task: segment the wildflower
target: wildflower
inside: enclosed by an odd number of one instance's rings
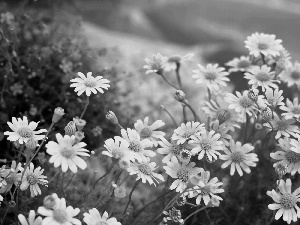
[[[140,120],[137,121],[134,125],[136,130],[140,136],[142,140],[146,139],[150,140],[155,147],[157,147],[160,139],[165,136],[165,133],[161,131],[157,131],[156,129],[157,129],[165,125],[165,124],[162,120],[158,120],[153,123],[153,124],[149,126],[148,123],[148,117],[146,117],[143,122]]]
[[[224,70],[226,69],[217,65],[219,64],[213,64],[215,65],[209,64],[208,64],[206,68],[198,64],[199,70],[193,70],[193,73],[195,73],[192,77],[196,79],[196,83],[205,83],[207,87],[211,90],[219,90],[219,85],[226,87],[228,85],[224,82],[226,81],[229,81],[229,78],[227,76],[230,74]]]
[[[39,167],[38,166],[35,170],[33,163],[30,163],[29,167],[28,167],[24,173],[24,174],[21,185],[20,184],[20,189],[23,191],[27,189],[30,186],[31,197],[33,197],[41,194],[41,192],[40,188],[38,184],[45,185],[49,182],[48,181],[44,179],[48,178],[42,174],[44,170]]]
[[[20,220],[21,225],[41,225],[42,223],[42,217],[38,216],[36,219],[36,214],[34,210],[30,210],[29,215],[28,221],[27,219],[26,219],[24,215],[20,214],[18,216],[19,222]]]
[[[282,95],[283,91],[278,89],[274,89],[274,91],[271,89],[267,89],[265,93],[266,97],[267,103],[272,109],[274,109],[278,106],[282,106],[284,105],[283,100],[284,99]]]
[[[181,126],[174,130],[174,132],[171,138],[173,141],[177,141],[177,144],[182,144],[184,143],[194,136],[196,133],[201,132],[205,129],[204,126],[204,124],[199,124],[201,123],[197,122],[191,121],[193,122],[187,122],[186,124],[182,123]]]
[[[300,116],[300,105],[297,97],[293,99],[293,102],[292,102],[288,99],[286,99],[286,106],[284,105],[279,108],[282,110],[287,112],[283,113],[282,112],[282,116],[286,117],[284,118],[286,119],[290,119],[294,117],[296,118]]]
[[[223,149],[222,145],[223,145],[222,141],[219,140],[221,136],[221,135],[212,130],[213,131],[207,132],[209,131],[204,132],[199,135],[197,135],[193,136],[191,141],[188,142],[194,147],[191,151],[192,155],[198,154],[198,159],[201,160],[204,156],[206,154],[210,161],[212,158],[217,159],[217,155],[221,155],[218,151]]]
[[[297,202],[300,201],[299,192],[300,194],[300,188],[298,188],[292,193],[291,191],[292,183],[290,179],[287,179],[285,183],[282,179],[279,182],[279,193],[274,190],[274,189],[271,191],[267,191],[267,195],[271,197],[275,202],[275,203],[267,205],[270,210],[278,210],[275,216],[276,221],[277,220],[282,216],[284,221],[286,221],[289,225],[292,221],[296,222],[297,220],[297,215],[300,215],[300,210],[298,206],[297,207]]]
[[[244,46],[250,50],[249,54],[259,58],[260,54],[261,54],[265,56],[271,55],[269,56],[276,56],[280,54],[280,50],[284,49],[283,48],[281,44],[282,40],[278,39],[276,39],[276,36],[262,33],[255,33],[250,36],[248,36],[246,41],[245,42],[246,46]]]
[[[209,207],[218,207],[220,203],[219,199],[218,199],[214,197],[212,197],[207,205]]]
[[[172,190],[176,189],[176,192],[183,192],[186,188],[189,181],[190,177],[199,173],[204,170],[201,168],[195,167],[196,164],[194,162],[186,163],[179,163],[177,160],[173,162],[167,162],[167,166],[163,166],[163,167],[166,171],[167,174],[173,178],[176,179],[169,188]]]
[[[200,204],[202,199],[203,199],[205,205],[208,205],[212,198],[215,198],[221,201],[223,199],[215,194],[222,193],[225,191],[220,187],[222,184],[222,182],[218,182],[218,178],[216,177],[215,177],[210,180],[210,172],[208,171],[203,171],[205,170],[201,171],[201,175],[200,177],[201,181],[198,186],[194,186],[194,190],[191,192],[190,193],[189,197],[197,197],[196,200],[196,204],[198,205]]]
[[[163,163],[169,162],[170,161],[172,162],[178,159],[175,157],[179,157],[181,153],[185,146],[185,144],[177,144],[177,142],[175,141],[171,141],[171,143],[164,138],[161,138],[161,140],[159,143],[159,145],[163,148],[158,148],[157,151],[160,154],[166,155],[162,160]]]
[[[77,173],[77,165],[80,169],[84,170],[87,166],[86,162],[79,156],[89,156],[88,152],[90,152],[84,148],[87,145],[83,142],[80,142],[74,145],[75,141],[75,137],[66,135],[63,137],[59,132],[56,136],[57,142],[51,141],[46,144],[46,148],[47,148],[46,152],[51,155],[50,159],[49,160],[50,163],[54,163],[54,167],[62,166],[61,167],[62,171],[65,172],[69,169],[74,173]]]
[[[228,131],[231,129],[224,123],[223,122],[220,126],[219,120],[218,120],[214,121],[214,122],[212,126],[212,130],[215,131],[216,134],[220,134],[220,138],[219,141],[220,141],[226,146],[230,145],[229,144],[228,140],[232,139],[232,136],[228,134]]]
[[[167,221],[170,220],[176,222],[174,223],[178,223],[182,224],[184,221],[181,217],[181,211],[176,209],[175,207],[171,207],[173,208],[168,211],[163,211],[163,214],[167,216],[165,220]]]
[[[282,73],[277,77],[281,80],[286,83],[287,83],[287,86],[290,87],[293,85],[297,85],[299,88],[300,84],[300,63],[297,62],[293,65],[289,65],[284,71],[283,69]]]
[[[263,91],[264,91],[267,89],[274,88],[278,88],[278,86],[273,82],[280,82],[276,80],[275,79],[275,73],[273,72],[271,72],[271,68],[265,65],[261,66],[263,67],[255,66],[254,66],[247,72],[246,72],[244,77],[249,80],[248,84],[253,86],[252,87],[252,88],[256,88],[260,86],[261,86]]]
[[[106,155],[113,158],[117,160],[124,159],[124,160],[133,161],[135,156],[133,152],[129,150],[129,143],[121,137],[115,136],[113,140],[112,138],[106,140],[104,146],[107,150],[108,151],[103,151],[102,154]]]
[[[250,58],[249,56],[242,56],[239,58],[234,58],[234,59],[230,61],[225,64],[226,65],[232,68],[229,69],[229,71],[230,73],[239,71],[244,72],[248,70],[252,67],[251,63]]]
[[[38,213],[46,217],[46,218],[43,219],[42,225],[59,225],[57,224],[63,225],[67,224],[71,225],[73,224],[77,225],[81,225],[81,223],[78,219],[74,218],[80,211],[77,207],[75,209],[71,206],[66,207],[66,202],[64,198],[59,199],[59,198],[56,199],[56,203],[53,207],[53,210],[45,208],[43,206],[38,208]]]
[[[107,212],[106,211],[101,215],[97,209],[95,208],[91,208],[88,213],[84,213],[83,216],[84,216],[83,221],[88,225],[108,225],[121,225],[121,223],[116,220],[117,219],[113,217],[108,219],[109,216]]]
[[[295,119],[283,119],[285,118],[280,119],[277,115],[278,114],[274,113],[274,119],[270,121],[270,124],[268,123],[264,123],[263,125],[270,129],[277,131],[275,138],[275,139],[279,139],[281,136],[290,137],[290,135],[297,137],[298,134],[300,134],[300,130],[299,129],[296,125],[292,125],[295,121]],[[271,123],[272,126],[270,126]]]
[[[126,190],[124,186],[118,186],[117,184],[113,183],[112,185],[114,188],[114,196],[118,198],[124,198],[126,195]]]
[[[83,127],[86,125],[86,121],[82,119],[78,118],[73,118],[73,122],[74,122],[78,131],[82,131]]]
[[[105,116],[107,120],[113,124],[118,125],[116,124],[120,124],[119,123],[118,119],[116,115],[113,111],[109,111],[105,114],[107,115]]]
[[[104,80],[102,76],[93,77],[92,74],[92,72],[88,72],[86,78],[85,75],[83,73],[79,72],[78,71],[78,76],[80,76],[80,78],[76,78],[69,81],[73,82],[75,82],[69,86],[71,87],[75,87],[75,92],[79,92],[76,94],[79,96],[83,93],[85,92],[88,97],[89,95],[90,97],[91,93],[97,94],[97,91],[103,94],[104,93],[103,89],[107,89],[106,90],[111,86],[107,83],[111,82],[109,80],[105,79]]]
[[[64,109],[60,107],[56,107],[58,108],[55,108],[54,113],[52,119],[52,123],[57,123],[62,117],[65,113],[64,114]]]
[[[16,119],[14,116],[12,119],[12,124],[11,122],[7,122],[8,126],[14,131],[12,132],[7,132],[9,131],[4,132],[4,135],[8,135],[10,137],[6,138],[11,141],[17,141],[21,144],[25,143],[31,138],[38,141],[38,140],[42,140],[45,136],[40,134],[48,131],[45,129],[43,129],[36,131],[35,130],[38,125],[38,121],[37,123],[32,121],[33,122],[28,123],[28,120],[26,116],[23,116],[23,120],[20,118]]]
[[[288,171],[288,167],[283,161],[279,161],[279,162],[273,164],[273,166],[275,169],[275,171],[279,177],[280,180]]]
[[[10,191],[13,185],[18,186],[21,180],[22,173],[18,171],[22,171],[24,169],[21,167],[21,163],[18,163],[17,165],[16,161],[12,161],[11,166],[9,169],[5,169],[1,170],[1,175],[0,180],[3,185],[0,189],[0,194],[3,193]]]
[[[67,135],[71,136],[75,134],[76,130],[76,126],[74,121],[70,121],[65,127],[64,129],[65,131],[65,135]]]
[[[162,74],[163,70],[163,69],[165,66],[167,61],[167,57],[164,57],[159,53],[152,55],[152,59],[146,58],[145,59],[145,60],[147,64],[142,68],[147,69],[146,74],[153,73]]]
[[[46,196],[43,201],[43,206],[47,209],[53,209],[53,208],[56,204],[58,197],[56,193],[53,193],[53,194]]]
[[[235,174],[235,168],[241,177],[243,174],[243,169],[246,173],[250,173],[251,171],[249,167],[249,166],[254,167],[256,166],[256,162],[258,161],[257,154],[253,153],[248,153],[253,150],[254,150],[254,148],[251,144],[246,144],[242,145],[240,141],[235,143],[232,139],[230,142],[230,151],[225,147],[223,150],[225,154],[226,155],[221,155],[218,157],[222,160],[226,160],[226,162],[222,164],[221,168],[225,168],[231,165],[230,174],[232,176]]]
[[[145,148],[153,146],[150,140],[146,139],[141,140],[141,138],[139,134],[138,134],[136,130],[133,130],[129,128],[127,128],[127,131],[124,129],[121,130],[121,134],[124,139],[129,143],[129,150],[131,150],[134,154],[134,158],[135,158],[140,162],[147,161],[147,157],[152,157],[156,155],[156,153],[150,150],[146,150]]]

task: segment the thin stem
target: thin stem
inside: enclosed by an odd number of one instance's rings
[[[205,206],[197,210],[184,219],[184,222],[186,222],[189,218],[195,214],[196,214],[201,211],[207,208],[207,206]]]
[[[87,96],[86,101],[83,112],[82,113],[80,117],[80,119],[82,119],[86,111],[89,104],[89,96]]]
[[[247,139],[247,132],[249,121],[250,119],[248,115],[246,113],[246,121],[245,126],[244,141],[244,145],[246,143]]]
[[[95,187],[98,182],[109,174],[113,168],[115,164],[115,162],[112,162],[112,163],[108,171],[106,172],[108,173],[106,173],[99,178],[98,178],[94,184],[92,189],[95,189]]]
[[[71,177],[68,183],[67,184],[64,188],[64,189],[68,189],[67,188],[75,176],[76,174],[75,172]]]
[[[210,131],[210,119],[211,119],[209,115],[207,118],[207,130]],[[208,99],[210,103],[211,101],[211,92],[209,88],[207,88],[208,94]]]
[[[1,225],[3,225],[4,221],[5,218],[8,212],[10,207],[7,205],[7,208],[1,222]]]
[[[184,123],[188,122],[187,121],[186,109],[186,105],[182,105],[183,113]]]
[[[172,121],[175,127],[179,127],[178,126],[174,118],[170,112],[166,109],[163,107],[162,109],[168,114]]]
[[[180,89],[168,81],[164,75],[162,73],[161,76],[164,80],[165,82],[169,84],[169,85],[177,90],[181,90]]]
[[[129,195],[129,199],[125,208],[125,209],[123,213],[123,215],[125,215],[128,207],[131,201],[131,198],[133,193],[135,189],[141,181],[142,180],[137,180],[134,185]]]
[[[193,108],[191,106],[188,102],[185,102],[186,106],[190,109],[193,114],[195,122],[197,121],[201,122],[199,117],[197,115]]]
[[[62,172],[61,177],[61,186],[60,184],[61,188],[61,192],[65,199],[65,194],[63,186],[64,182],[64,178],[65,176],[64,172]]]
[[[181,65],[178,61],[176,64],[176,75],[177,79],[180,89],[181,90],[182,90],[182,86],[180,74],[180,67]]]

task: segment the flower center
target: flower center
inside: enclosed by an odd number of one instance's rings
[[[268,44],[264,43],[258,43],[257,47],[258,47],[259,50],[265,50],[269,48]]]
[[[26,127],[24,127],[20,128],[17,132],[22,138],[30,138],[34,136],[34,134],[32,130],[30,128]]]
[[[68,221],[68,215],[66,211],[62,209],[55,209],[53,212],[53,219],[59,223],[59,224],[63,224]]]
[[[290,194],[291,193],[286,193],[285,195],[284,193],[280,200],[281,205],[286,209],[292,209],[295,205],[297,201],[297,200],[294,195]]]
[[[210,142],[208,142],[210,141],[206,139],[202,139],[200,142],[201,149],[205,151],[207,151],[211,149],[211,147],[212,147]]]
[[[219,119],[220,123],[222,123],[229,120],[231,118],[231,114],[229,110],[219,110],[217,113],[218,121]]]
[[[118,147],[112,149],[112,154],[114,158],[119,159],[123,157],[124,157],[124,153],[122,149]]]
[[[152,133],[152,130],[150,128],[146,127],[141,130],[141,134],[140,135],[142,139],[148,138],[151,137]]]
[[[36,184],[38,180],[36,176],[33,175],[35,174],[28,174],[30,175],[26,175],[28,176],[26,177],[29,184],[31,185],[35,185]]]
[[[288,125],[287,121],[285,121],[279,120],[281,121],[277,121],[276,126],[277,130],[286,130],[288,128],[289,124]]]
[[[244,108],[248,108],[252,106],[253,105],[253,101],[247,97],[246,96],[242,96],[239,100],[240,105]]]
[[[181,150],[182,152],[183,146],[182,144],[177,145],[175,141],[173,141],[172,144],[172,150],[171,150],[173,154],[177,156],[180,155]]]
[[[180,169],[177,173],[178,180],[179,178],[181,181],[186,183],[187,181],[188,183],[189,178],[189,174],[187,170],[182,168],[183,169]]]
[[[92,81],[88,81],[88,80],[84,82],[85,86],[87,87],[94,88],[96,86],[96,82]]]
[[[242,60],[238,62],[237,67],[239,68],[243,68],[244,69],[249,67],[250,66],[250,62],[246,60]]]
[[[295,114],[300,114],[300,107],[299,106],[297,107],[292,108],[292,110],[291,111]]]
[[[140,144],[136,141],[131,141],[129,147],[129,149],[135,152],[139,152],[141,149],[141,148]]]
[[[292,71],[290,77],[291,75],[291,79],[292,78],[295,80],[299,80],[300,78],[300,71]]]
[[[256,79],[262,82],[269,81],[271,78],[269,74],[264,72],[259,72],[261,73],[258,73],[255,75]]]
[[[234,152],[231,154],[231,158],[233,162],[238,163],[242,162],[243,160],[243,154],[240,152]]]
[[[286,151],[285,157],[287,160],[288,161],[291,163],[295,163],[300,161],[300,154],[293,151]]]
[[[140,171],[141,172],[146,175],[150,175],[152,172],[151,168],[146,164],[140,164],[142,165],[138,165],[140,166],[138,167]]]
[[[61,155],[68,159],[73,157],[75,154],[75,152],[73,148],[71,147],[64,147],[61,151]]]
[[[205,78],[208,80],[215,80],[217,77],[216,73],[212,72],[209,72],[205,73]]]

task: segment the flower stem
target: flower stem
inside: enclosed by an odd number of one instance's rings
[[[161,74],[161,76],[164,80],[165,82],[169,84],[169,85],[177,90],[180,90],[178,87],[169,82],[163,74]]]
[[[188,122],[187,121],[186,109],[186,105],[183,104],[182,106],[183,112],[184,123]]]
[[[199,121],[201,123],[200,119],[197,115],[195,111],[187,101],[185,103],[188,108],[190,109],[193,114],[195,122]]]
[[[89,96],[87,96],[86,101],[83,112],[82,113],[80,117],[80,119],[82,119],[86,111],[89,104]]]
[[[181,64],[179,62],[177,63],[176,64],[176,75],[177,79],[180,89],[181,90],[182,90],[182,86],[180,74],[180,68]]]
[[[178,126],[174,118],[170,112],[166,109],[163,107],[162,109],[168,114],[172,121],[175,127],[179,127]]]
[[[192,213],[184,219],[184,222],[186,222],[189,218],[195,214],[196,214],[201,211],[207,208],[207,206],[205,206],[201,208]]]
[[[211,119],[209,115],[207,118],[207,130],[210,131],[210,119]],[[211,101],[211,92],[209,88],[207,88],[208,94],[208,99],[210,103]]]
[[[95,187],[98,182],[109,174],[113,168],[115,164],[115,162],[112,162],[112,163],[108,171],[106,172],[108,173],[106,173],[96,180],[97,181],[93,184],[93,188],[91,189],[95,189]]]
[[[129,199],[125,208],[124,212],[123,213],[123,217],[125,215],[128,207],[131,201],[131,198],[133,193],[135,189],[141,181],[140,179],[136,181],[129,195]]]

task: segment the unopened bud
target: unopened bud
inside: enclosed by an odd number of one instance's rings
[[[85,137],[84,132],[80,131],[76,131],[75,134],[75,143],[78,143]]]
[[[70,136],[74,135],[76,131],[76,127],[74,122],[72,121],[70,121],[64,129],[65,130],[65,134]]]
[[[225,110],[220,110],[217,114],[218,119],[220,124],[221,124],[229,120],[230,118],[231,120],[231,114],[229,110],[223,109]]]
[[[64,114],[64,109],[60,107],[57,107],[54,111],[54,113],[52,119],[52,123],[57,123],[62,117],[65,113]]]
[[[35,149],[37,146],[37,141],[33,138],[32,138],[28,139],[28,141],[26,143],[26,148],[31,149]]]
[[[221,204],[220,203],[219,199],[218,199],[214,197],[212,197],[209,202],[207,206],[208,207],[217,207]]]
[[[257,102],[258,96],[258,90],[250,89],[248,93],[248,98],[254,102]]]
[[[118,120],[118,119],[114,113],[115,112],[110,111],[108,113],[107,111],[106,118],[107,120],[113,124],[117,125],[119,123]]]
[[[179,156],[179,160],[182,162],[186,163],[190,162],[191,156],[192,156],[190,151],[185,149],[184,149],[180,152]]]
[[[86,121],[82,119],[77,118],[73,118],[73,122],[74,121],[78,131],[81,131],[86,124]]]
[[[8,205],[10,208],[14,208],[16,206],[16,202],[12,200],[13,201],[10,201]]]
[[[51,194],[53,195],[49,195],[44,198],[43,202],[43,206],[47,209],[51,209],[55,206],[56,202],[57,196],[56,194]]]
[[[268,122],[272,120],[272,110],[268,107],[266,107],[262,109],[262,118],[266,121]]]
[[[181,90],[176,90],[176,92],[174,94],[174,98],[178,101],[183,103],[184,101],[185,103],[185,93]]]
[[[287,173],[288,169],[288,166],[282,161],[280,161],[276,163],[272,166],[275,168],[275,171],[281,180],[282,176],[283,176]]]

